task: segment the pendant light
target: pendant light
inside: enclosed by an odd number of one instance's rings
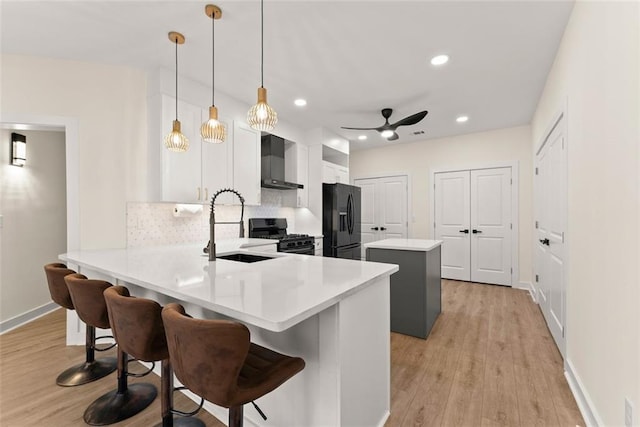
[[[225,141],[227,132],[225,125],[218,120],[218,112],[214,102],[215,90],[214,84],[215,80],[215,73],[214,71],[215,63],[214,59],[215,55],[215,47],[214,24],[215,20],[220,19],[222,15],[221,9],[217,6],[209,4],[205,8],[205,12],[208,17],[211,18],[212,26],[212,103],[209,109],[209,119],[201,125],[200,131],[202,139],[207,142],[214,143],[222,143]]]
[[[181,133],[181,125],[178,119],[178,45],[186,43],[183,35],[177,32],[173,31],[168,34],[169,39],[175,44],[175,64],[176,74],[175,81],[176,85],[175,102],[176,117],[173,123],[172,130],[165,138],[165,147],[171,151],[178,152],[188,151],[189,146],[189,142],[185,135]]]
[[[269,106],[267,102],[267,91],[264,87],[264,14],[263,0],[261,0],[261,85],[258,89],[258,101],[249,111],[247,117],[248,123],[251,128],[262,131],[269,131],[273,129],[277,122],[277,114],[274,109]]]

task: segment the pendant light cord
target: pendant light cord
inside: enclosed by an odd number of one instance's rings
[[[176,78],[175,82],[176,90],[175,88],[176,97],[175,101],[176,117],[176,122],[178,119],[178,38],[176,35],[175,42],[175,60]]]
[[[263,0],[261,0],[261,87],[264,87],[263,82],[264,84],[264,4]]]
[[[215,85],[215,64],[214,60],[215,54],[215,35],[214,37],[215,31],[214,27],[215,19],[215,10],[212,10],[212,16],[211,14],[212,24],[212,106],[215,106],[215,89],[214,91]]]

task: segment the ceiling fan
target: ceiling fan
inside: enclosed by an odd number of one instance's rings
[[[394,110],[388,108],[381,109],[381,115],[385,118],[385,122],[382,126],[370,128],[342,127],[342,129],[357,130],[376,130],[385,138],[389,141],[397,140],[399,137],[395,131],[400,126],[407,126],[416,124],[422,120],[428,113],[428,111],[422,111],[406,117],[392,124],[388,120]]]

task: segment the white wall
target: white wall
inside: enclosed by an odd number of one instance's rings
[[[23,114],[36,114],[78,118],[79,161],[80,248],[85,249],[111,247],[124,247],[126,243],[126,227],[125,212],[126,200],[142,200],[147,183],[146,166],[147,133],[146,120],[146,78],[144,72],[125,67],[15,55],[2,55],[1,89],[2,93],[2,113]]]
[[[14,131],[27,137],[27,164],[23,167],[10,166],[10,137],[12,131],[3,129],[0,134],[0,213],[3,217],[3,225],[0,229],[1,239],[0,253],[2,253],[0,272],[0,323],[34,309],[50,302],[50,297],[43,270],[44,264],[57,261],[57,255],[66,251],[66,240],[65,135],[61,132],[27,131]]]
[[[520,274],[520,282],[530,283],[532,268],[532,168],[531,131],[529,126],[518,127],[452,137],[442,138],[406,144],[391,144],[387,147],[366,150],[352,151],[350,155],[350,180],[388,173],[408,173],[410,177],[410,194],[412,205],[409,209],[409,237],[414,238],[431,238],[433,220],[429,211],[429,198],[433,187],[430,174],[431,170],[449,168],[469,168],[507,162],[519,162],[519,246],[518,250]]]
[[[568,106],[568,230],[569,270],[567,295],[566,359],[582,386],[596,421],[604,425],[624,425],[624,398],[629,397],[635,404],[634,425],[640,425],[640,318],[639,270],[640,256],[638,245],[640,214],[639,178],[640,99],[639,76],[640,47],[639,43],[640,7],[638,2],[585,2],[577,1],[532,122],[534,150],[538,147],[553,116],[566,101]]]

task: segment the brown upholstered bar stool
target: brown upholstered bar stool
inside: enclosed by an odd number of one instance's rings
[[[161,315],[162,307],[156,302],[148,299],[131,297],[127,288],[122,286],[108,287],[104,292],[104,296],[108,311],[112,330],[120,348],[125,352],[139,360],[149,362],[162,361],[161,392],[162,427],[182,426],[205,427],[204,423],[197,418],[173,417],[172,413],[177,411],[172,411],[173,372],[171,367],[163,323]],[[185,414],[179,411],[179,414],[190,415],[196,414]]]
[[[96,343],[96,327],[88,324],[86,326],[85,351],[85,362],[71,367],[62,372],[56,379],[56,383],[61,386],[76,386],[88,383],[104,377],[117,369],[117,359],[113,357],[95,359]],[[51,297],[54,302],[63,307],[69,310],[74,310],[75,308],[67,286],[64,280],[65,276],[76,273],[74,270],[68,269],[66,265],[59,263],[52,263],[44,266],[44,268]],[[112,348],[112,346],[105,349],[106,350]]]
[[[128,385],[127,380],[128,374],[128,355],[122,348],[122,343],[118,341],[118,337],[113,330],[118,348],[117,368],[118,372],[118,388],[98,398],[85,410],[84,421],[91,425],[105,425],[118,422],[137,414],[151,404],[157,395],[157,390],[154,385],[147,383],[139,383]],[[88,279],[83,275],[78,273],[65,276],[65,281],[79,317],[88,325],[106,329],[110,327],[108,312],[103,293],[106,289],[112,287],[111,283],[101,280]]]
[[[229,427],[241,427],[243,423],[243,405],[259,398],[274,390],[303,369],[305,365],[304,359],[284,355],[250,342],[250,332],[246,326],[237,322],[222,320],[210,320],[194,319],[187,315],[183,307],[175,302],[164,307],[162,314],[170,357],[176,376],[188,389],[214,404],[229,408]],[[266,419],[263,413],[256,407],[262,417]]]

